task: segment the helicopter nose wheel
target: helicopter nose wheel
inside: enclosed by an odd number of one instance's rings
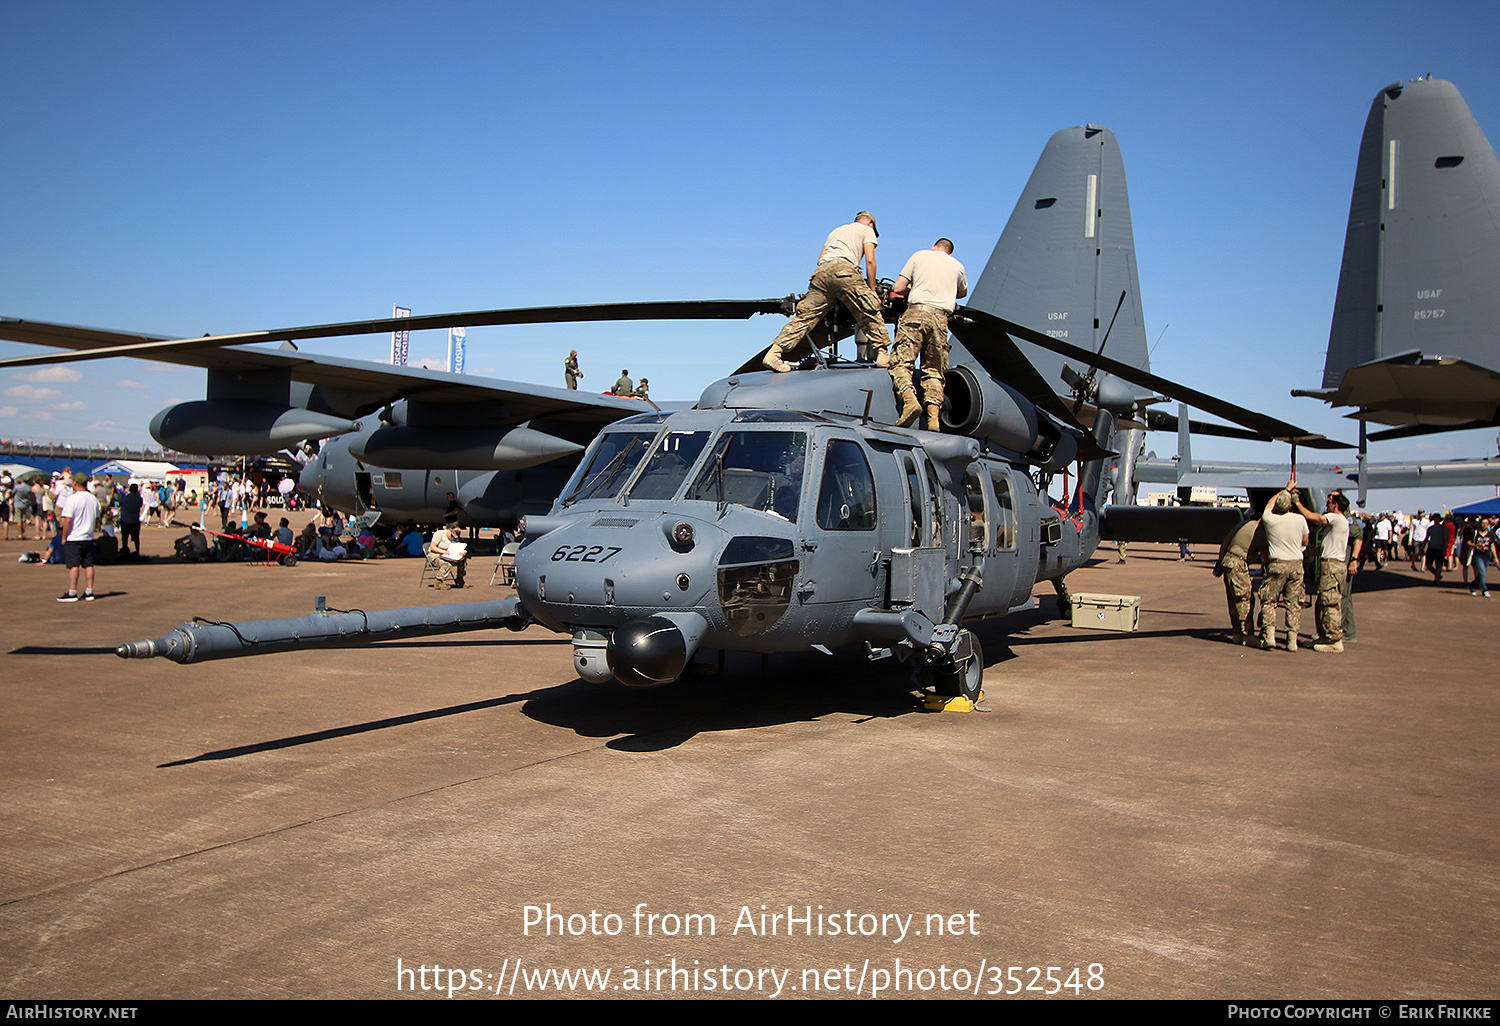
[[[982,648],[978,639],[969,630],[963,630],[960,636],[958,650],[955,655],[938,660],[932,667],[934,690],[938,695],[963,697],[972,703],[978,702],[981,696],[984,664]]]

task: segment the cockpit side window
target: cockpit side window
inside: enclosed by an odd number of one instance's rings
[[[877,515],[874,479],[868,463],[859,445],[848,440],[833,440],[829,445],[825,456],[817,508],[817,525],[825,530],[844,531],[871,531],[877,527]]]
[[[684,495],[684,499],[723,502],[774,513],[792,522],[797,520],[807,447],[806,431],[725,431],[719,437],[695,480]]]

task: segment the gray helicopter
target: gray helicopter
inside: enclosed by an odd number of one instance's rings
[[[185,625],[160,638],[121,645],[121,657],[162,656],[183,662],[331,644],[538,624],[572,637],[574,669],[585,680],[649,688],[678,680],[698,656],[717,651],[777,653],[862,645],[871,660],[895,659],[921,670],[939,693],[973,699],[980,694],[985,659],[969,623],[1029,608],[1036,583],[1051,581],[1066,612],[1065,576],[1089,559],[1098,542],[1117,433],[1144,430],[1145,390],[1161,391],[1244,426],[1214,431],[1335,446],[1296,427],[1163,380],[1146,370],[1123,168],[1113,134],[1094,125],[1059,132],[1048,145],[969,304],[950,318],[954,340],[939,432],[895,427],[898,410],[887,370],[836,352],[853,325],[831,322],[827,358],[815,346],[790,374],[757,370],[759,357],[706,389],[692,410],[643,412],[607,425],[589,445],[547,515],[525,517],[516,565],[516,594],[498,601],[378,612],[330,613],[258,623]],[[1062,291],[1018,290],[1048,308],[1047,322],[1072,326],[1043,333],[1000,315],[1004,290],[989,284],[1016,272],[1015,254],[1005,241],[1030,232],[1053,238],[1052,261],[1078,261]],[[1056,372],[1071,391],[1065,398],[1018,346],[1017,339],[1069,361]],[[1180,519],[1203,511],[1163,509],[1136,514],[1173,520],[1158,530],[1199,535],[1203,527]],[[1129,297],[1124,324],[1123,360],[1102,353]],[[1048,487],[1061,475],[1065,494],[1053,500]]]

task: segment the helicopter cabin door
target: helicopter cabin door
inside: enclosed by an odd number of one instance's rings
[[[924,454],[917,450],[897,449],[894,453],[906,506],[900,521],[902,525],[901,536],[890,552],[889,602],[892,608],[914,608],[936,622],[941,622],[944,610],[945,591],[951,554],[944,542],[958,544],[956,535],[950,539],[945,529],[944,496],[936,470]]]
[[[980,562],[983,574],[983,586],[969,607],[970,615],[1002,614],[1027,601],[1036,569],[1037,558],[1035,545],[1020,544],[1019,531],[1024,494],[1031,480],[1005,463],[977,461],[966,468],[964,486],[970,520],[967,562]]]
[[[880,524],[876,485],[869,454],[860,441],[836,437],[814,442],[814,452],[821,451],[821,466],[815,469],[812,516],[801,545],[804,570],[799,591],[804,604],[857,601],[862,605],[877,605],[884,587],[880,574]]]

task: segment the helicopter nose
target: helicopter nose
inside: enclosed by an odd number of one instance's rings
[[[685,612],[656,615],[627,622],[613,632],[606,650],[607,663],[615,678],[628,686],[640,688],[657,687],[677,680],[685,670],[707,627],[707,619],[696,613]]]

